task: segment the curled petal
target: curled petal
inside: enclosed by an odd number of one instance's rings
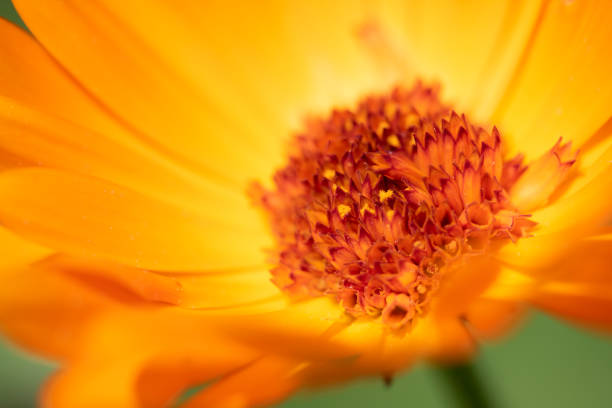
[[[527,169],[513,186],[510,193],[513,204],[522,212],[528,212],[545,206],[557,189],[566,179],[567,174],[575,160],[577,154],[571,154],[571,143],[562,144],[560,139],[551,150],[529,165]]]

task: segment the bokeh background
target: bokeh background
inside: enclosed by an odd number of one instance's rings
[[[491,391],[502,408],[573,408],[580,407],[601,408],[612,407],[612,337],[585,331],[541,314],[534,313],[525,323],[500,343],[483,345],[475,363],[478,373]],[[397,377],[389,388],[378,378],[366,379],[336,388],[314,391],[304,391],[276,408],[324,407],[349,407],[353,408],[392,407],[449,408],[454,406],[451,392],[434,368],[424,365],[420,365]],[[0,336],[0,408],[31,408],[36,406],[37,390],[44,381],[57,367],[52,362],[44,361],[14,348]],[[9,0],[0,0],[0,15],[24,27]]]

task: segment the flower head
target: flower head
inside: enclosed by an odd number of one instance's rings
[[[609,330],[612,325],[609,218],[612,207],[612,151],[610,133],[612,60],[608,56],[611,8],[604,1],[482,2],[407,2],[362,7],[354,2],[229,4],[191,1],[103,1],[97,2],[17,0],[16,5],[34,37],[0,20],[0,237],[5,254],[0,261],[0,329],[18,345],[63,363],[41,397],[45,406],[165,407],[191,385],[210,383],[185,406],[249,407],[273,403],[302,387],[318,386],[369,374],[389,378],[419,360],[468,359],[480,341],[507,332],[529,306],[539,307],[582,324]]]

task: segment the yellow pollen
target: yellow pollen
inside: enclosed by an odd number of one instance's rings
[[[336,173],[336,171],[332,169],[325,169],[323,173],[323,177],[329,180],[333,179]]]
[[[382,136],[384,132],[384,130],[389,129],[389,124],[386,122],[380,122],[376,130],[376,134],[380,136]]]
[[[385,202],[388,199],[393,196],[393,190],[380,190],[379,193],[379,199],[381,202]]]
[[[375,210],[367,203],[365,203],[360,210],[361,217],[362,216],[367,212],[372,213],[370,214],[375,214]]]
[[[409,148],[413,149],[417,147],[416,141],[414,137],[408,139],[407,143],[409,147]]]
[[[394,133],[387,138],[387,143],[391,146],[397,148],[399,148],[401,145],[398,137]]]
[[[351,210],[351,207],[347,205],[341,204],[337,206],[337,208],[338,212],[343,219],[347,214],[349,214]]]

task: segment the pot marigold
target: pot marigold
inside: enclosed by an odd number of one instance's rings
[[[270,404],[297,390],[371,374],[388,378],[419,360],[452,361],[469,358],[479,342],[505,333],[531,305],[596,329],[612,328],[612,278],[610,274],[612,189],[612,83],[609,79],[612,8],[604,1],[390,2],[361,4],[345,1],[314,3],[158,1],[15,1],[15,5],[34,36],[0,20],[0,215],[2,248],[0,298],[0,329],[18,345],[63,364],[42,391],[41,404],[50,407],[168,407],[191,385],[211,383],[183,406],[249,407]]]

